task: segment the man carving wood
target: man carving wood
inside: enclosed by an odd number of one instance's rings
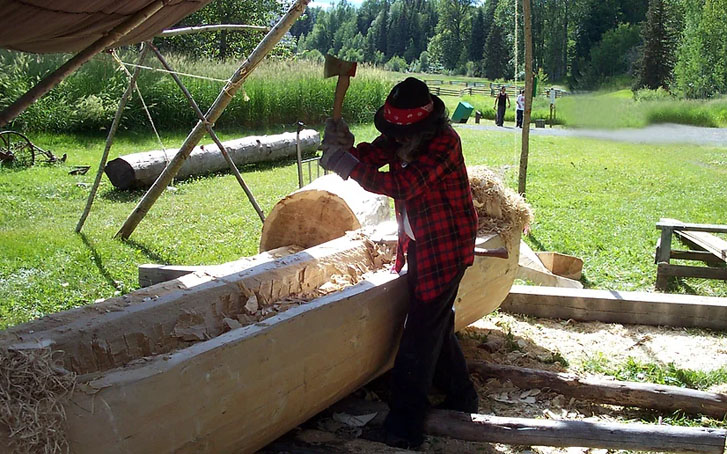
[[[428,392],[433,384],[447,395],[442,408],[474,413],[478,411],[478,398],[468,373],[465,360],[455,335],[453,305],[464,270],[473,263],[477,221],[459,137],[450,124],[444,104],[439,98],[430,94],[426,83],[414,78],[408,78],[393,88],[384,105],[375,113],[374,124],[382,134],[371,143],[360,143],[354,147],[354,137],[344,121],[329,119],[326,124],[321,165],[345,178],[351,177],[367,190],[392,197],[395,202],[398,231],[397,257],[394,270],[399,273],[407,262],[410,302],[402,338],[392,374],[390,412],[384,424],[383,441],[392,446],[414,448],[423,443],[423,422],[429,406]],[[388,164],[389,171],[378,170]]]

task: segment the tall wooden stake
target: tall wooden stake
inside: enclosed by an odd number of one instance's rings
[[[525,52],[525,106],[522,129],[522,147],[520,161],[518,184],[518,192],[525,197],[526,191],[527,167],[528,163],[529,145],[529,131],[531,115],[533,92],[533,69],[532,64],[533,58],[532,37],[532,33],[530,0],[523,0],[524,26]]]
[[[102,177],[103,173],[113,141],[116,132],[120,123],[123,112],[130,97],[135,87],[137,79],[141,71],[141,66],[146,56],[148,49],[146,45],[142,44],[139,58],[138,65],[135,69],[128,86],[121,98],[114,118],[108,134],[104,150],[94,182],[89,194],[85,208],[79,220],[75,229],[76,234],[80,232],[89,214]]]
[[[213,104],[205,115],[209,123],[214,124],[221,115],[248,76],[257,66],[267,54],[280,40],[305,10],[310,0],[297,0],[288,11],[263,39],[237,70],[222,90]],[[187,137],[178,151],[126,220],[115,236],[124,239],[128,238],[166,188],[171,182],[193,149],[199,142],[206,132],[205,122],[199,121]]]
[[[127,20],[122,23],[85,49],[80,52],[52,73],[47,76],[31,89],[0,113],[0,127],[7,125],[38,99],[47,93],[65,78],[97,54],[107,48],[111,47],[122,38],[145,22],[161,9],[169,0],[156,0]]]

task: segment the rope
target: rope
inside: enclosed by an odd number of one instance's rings
[[[155,126],[154,122],[147,106],[144,100],[140,90],[137,83],[135,88],[151,126],[156,137],[164,154],[166,164],[170,163],[169,162],[164,145],[160,136]],[[111,55],[117,62],[120,66],[122,70],[126,73],[128,77],[132,77],[131,73],[129,72],[124,63],[117,55],[116,50],[112,50]]]
[[[192,74],[166,70],[161,68],[153,68],[153,67],[124,62],[117,59],[121,63],[119,64],[126,65],[132,67],[137,67],[153,71],[165,73],[175,73],[173,74],[194,78],[218,82],[227,83],[230,79],[220,79],[211,77]]]

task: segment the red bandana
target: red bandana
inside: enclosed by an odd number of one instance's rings
[[[387,122],[398,125],[403,126],[409,125],[425,119],[433,110],[433,101],[430,101],[427,105],[409,109],[401,109],[393,107],[387,101],[384,106],[384,118]]]

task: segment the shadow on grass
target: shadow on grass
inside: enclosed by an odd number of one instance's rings
[[[136,249],[146,256],[149,260],[155,263],[159,264],[168,265],[173,264],[173,260],[169,257],[165,257],[158,253],[152,250],[147,246],[136,241],[131,239],[124,239],[126,240],[121,240],[124,244],[128,245]]]
[[[81,232],[79,235],[82,241],[91,253],[93,261],[102,276],[112,287],[117,288],[117,284],[115,280],[103,263],[102,259],[98,252],[96,248],[91,242],[85,234]]]

